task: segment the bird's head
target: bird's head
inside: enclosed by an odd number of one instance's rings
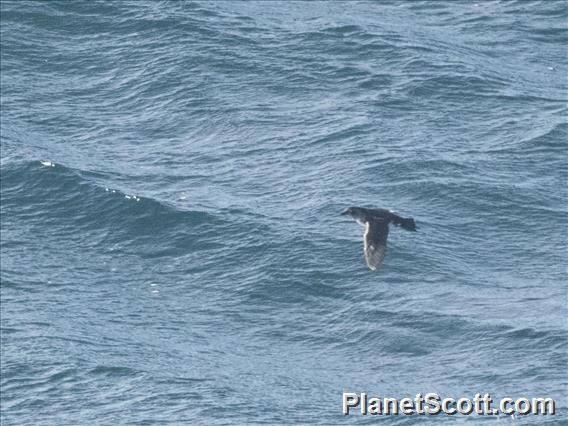
[[[350,216],[356,220],[361,223],[364,221],[365,217],[365,213],[363,209],[358,207],[350,207],[342,211],[341,215],[346,215]]]

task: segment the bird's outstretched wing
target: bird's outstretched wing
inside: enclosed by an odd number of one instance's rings
[[[365,224],[364,243],[364,254],[367,265],[372,270],[376,270],[381,264],[386,254],[387,244],[387,239],[389,230],[388,221],[386,220],[380,220],[372,219]]]

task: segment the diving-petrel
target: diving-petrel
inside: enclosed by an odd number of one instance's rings
[[[401,217],[391,211],[384,209],[370,209],[358,207],[349,207],[340,214],[345,215],[349,215],[354,218],[357,222],[365,227],[364,238],[364,257],[369,268],[374,271],[379,268],[385,256],[390,223],[410,231],[416,231],[416,227],[414,219]]]

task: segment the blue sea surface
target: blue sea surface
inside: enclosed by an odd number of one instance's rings
[[[272,1],[2,1],[0,34],[1,124],[1,424],[7,425],[220,424],[425,424],[454,422],[512,424],[568,422],[568,212],[568,1],[451,2],[421,1],[280,2]],[[444,398],[490,393],[492,397],[550,397],[556,400],[556,416],[366,416],[341,414],[342,392],[367,392],[370,396],[403,398],[434,391]],[[418,233],[391,228],[388,254],[380,270],[370,272],[363,259],[362,227],[339,213],[348,206],[384,207],[416,220]]]

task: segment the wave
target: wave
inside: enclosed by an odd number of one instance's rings
[[[2,207],[3,224],[8,228],[19,221],[41,223],[42,227],[51,228],[55,232],[73,233],[96,230],[103,238],[106,244],[121,241],[134,246],[138,243],[150,244],[153,238],[155,242],[168,241],[169,252],[176,247],[181,250],[184,243],[191,239],[195,242],[206,227],[219,225],[226,223],[217,215],[202,211],[181,210],[169,204],[134,194],[129,194],[117,189],[102,186],[95,181],[105,180],[103,175],[74,169],[56,163],[54,167],[45,167],[38,161],[7,164],[1,170],[3,202]],[[201,241],[200,247],[210,247],[208,243]]]

